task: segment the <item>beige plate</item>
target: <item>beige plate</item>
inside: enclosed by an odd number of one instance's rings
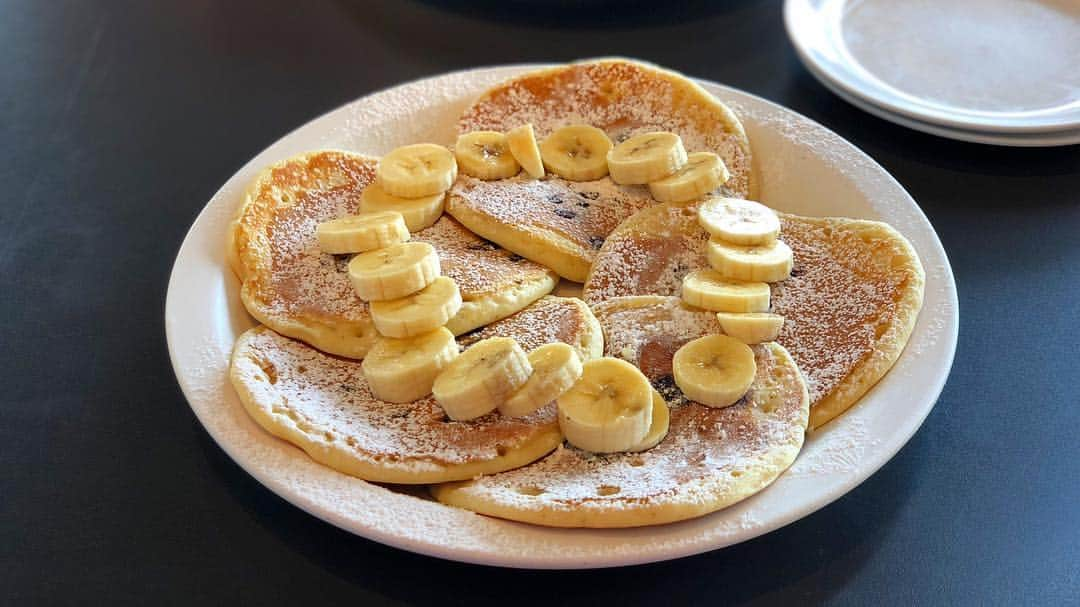
[[[914,201],[878,164],[828,130],[788,110],[742,92],[707,82],[702,84],[738,112],[752,142],[762,182],[762,199],[782,210],[808,215],[843,215],[887,221],[911,240],[927,270],[925,306],[906,350],[890,373],[855,408],[808,439],[795,465],[766,490],[730,508],[689,522],[630,530],[587,530],[549,529],[488,518],[367,483],[316,464],[300,450],[267,434],[249,418],[227,382],[228,356],[235,338],[253,324],[240,303],[237,283],[223,258],[225,231],[245,187],[262,167],[307,149],[334,147],[376,155],[402,144],[426,140],[449,144],[453,139],[457,117],[473,96],[499,80],[537,66],[513,66],[454,73],[400,86],[354,102],[317,119],[278,141],[237,172],[213,197],[193,225],[177,257],[169,286],[165,320],[170,352],[181,388],[207,431],[236,462],[274,492],[317,517],[362,536],[400,548],[454,560],[514,567],[562,568],[603,567],[664,560],[707,551],[750,539],[803,517],[843,495],[878,469],[908,440],[931,409],[947,377],[955,348],[958,320],[955,287],[948,261],[935,233]]]

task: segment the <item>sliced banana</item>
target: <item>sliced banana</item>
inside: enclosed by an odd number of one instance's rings
[[[374,182],[362,191],[360,199],[360,210],[364,212],[395,211],[401,214],[409,231],[413,233],[418,232],[432,225],[443,215],[446,193],[439,193],[428,196],[416,198],[404,198],[391,195]]]
[[[539,144],[543,164],[546,169],[570,181],[589,181],[599,179],[608,174],[607,155],[614,145],[603,131],[595,127],[584,125],[573,125],[559,128]]]
[[[383,211],[346,217],[321,223],[316,227],[316,234],[320,249],[325,253],[337,255],[362,252],[381,248],[409,240],[410,236],[407,226],[401,214],[394,211]]]
[[[523,417],[543,406],[554,401],[572,387],[582,375],[582,361],[574,348],[564,343],[550,343],[534,349],[528,356],[533,372],[528,381],[505,400],[498,408],[501,414],[510,417]]]
[[[484,180],[504,179],[516,175],[521,168],[510,148],[505,134],[493,131],[473,131],[459,136],[455,145],[454,152],[460,170],[466,174]]]
[[[532,124],[528,123],[510,130],[506,134],[506,139],[511,153],[524,170],[532,177],[538,179],[543,177],[545,173],[539,146],[537,142]]]
[[[752,384],[756,374],[756,365],[753,352],[748,345],[726,335],[709,335],[691,341],[682,346],[675,354],[672,361],[675,383],[687,398],[707,406],[720,408],[732,405],[744,396]]]
[[[383,301],[401,298],[416,292],[429,285],[441,272],[439,259],[434,248],[430,244],[422,242],[406,242],[356,255],[348,264],[348,273],[353,286],[360,298],[369,301]]]
[[[688,159],[687,153],[679,136],[669,132],[650,132],[631,137],[614,147],[607,155],[609,173],[613,181],[619,184],[645,184],[663,179],[674,174],[686,164]]]
[[[457,285],[450,277],[441,276],[436,278],[427,286],[419,291],[401,298],[387,301],[372,301],[369,305],[369,311],[376,329],[381,335],[397,338],[405,338],[417,336],[445,325],[462,307],[462,298]]]
[[[361,365],[365,378],[375,397],[384,401],[398,403],[415,401],[431,393],[435,378],[459,353],[453,333],[441,327],[433,331],[405,339],[378,337],[364,359]]]
[[[638,452],[645,451],[654,447],[662,441],[666,436],[668,432],[670,424],[670,410],[662,396],[659,392],[654,389],[653,394],[652,417],[648,433],[642,441],[627,451]]]
[[[507,397],[526,383],[533,371],[528,357],[515,340],[505,337],[496,337],[483,340],[470,347],[447,366],[435,379],[432,390],[435,397],[450,418],[458,421],[473,419],[494,411]]]
[[[746,344],[755,344],[773,341],[777,339],[784,323],[783,316],[770,313],[741,313],[717,312],[717,318],[724,333]]]
[[[386,192],[392,195],[405,198],[419,198],[441,193],[450,188],[457,176],[457,166],[454,155],[445,147],[428,143],[421,143],[396,148],[380,159],[376,172],[377,181]]]
[[[682,297],[687,304],[713,311],[742,313],[747,312],[767,312],[770,305],[771,291],[769,285],[763,282],[746,282],[727,279],[717,271],[709,269],[701,269],[687,274],[684,278],[682,288]]]
[[[634,366],[620,359],[605,357],[584,363],[582,376],[572,388],[557,399],[559,424],[567,440],[580,449],[597,453],[608,453],[628,450],[642,443],[648,433],[652,418],[652,388],[645,376]]]
[[[793,253],[789,246],[777,239],[770,244],[742,246],[711,239],[707,246],[707,258],[710,265],[722,275],[730,279],[749,281],[778,282],[785,280],[790,276],[793,264]]]
[[[714,197],[703,202],[699,208],[698,215],[700,224],[716,238],[733,244],[744,245],[766,245],[776,240],[781,228],[779,218],[773,210],[757,202],[732,198]]]
[[[685,165],[670,176],[648,183],[652,197],[659,202],[683,202],[697,199],[721,186],[730,178],[730,174],[722,160],[717,154],[706,152],[698,152],[689,154]]]

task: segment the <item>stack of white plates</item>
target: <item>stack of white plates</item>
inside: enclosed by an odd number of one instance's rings
[[[882,118],[921,131],[960,140],[1011,146],[1054,146],[1080,143],[1080,0],[787,0],[784,7],[785,26],[798,54],[810,72],[829,89],[856,106]]]

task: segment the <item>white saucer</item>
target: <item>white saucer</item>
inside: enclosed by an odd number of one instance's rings
[[[421,141],[451,144],[457,119],[464,107],[484,88],[531,67],[511,66],[454,73],[398,86],[353,102],[300,127],[254,157],[220,188],[194,222],[177,256],[168,288],[165,317],[170,356],[180,385],[198,419],[226,453],[267,488],[315,516],[358,535],[407,550],[462,561],[514,567],[573,568],[614,566],[670,559],[719,548],[767,533],[827,505],[872,475],[909,440],[933,406],[951,369],[959,325],[956,290],[948,259],[932,226],[912,198],[881,166],[831,131],[789,110],[737,90],[704,81],[701,85],[730,105],[740,117],[753,144],[763,201],[782,210],[809,215],[839,215],[888,221],[911,241],[926,268],[925,304],[906,348],[892,370],[850,411],[809,436],[795,464],[767,489],[733,506],[701,518],[663,526],[615,530],[552,529],[489,518],[350,477],[314,462],[303,451],[265,432],[245,412],[228,380],[229,355],[236,337],[254,324],[239,299],[239,285],[225,259],[227,229],[249,183],[262,168],[298,153],[317,148],[336,148],[380,155],[399,145]]]
[[[814,76],[833,91],[864,110],[910,128],[957,139],[1003,145],[1034,146],[1080,144],[1080,3],[1063,0],[904,0],[787,0],[784,9],[785,27],[801,59]]]

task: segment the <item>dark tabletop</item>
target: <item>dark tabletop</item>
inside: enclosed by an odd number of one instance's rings
[[[232,1],[116,2],[16,0],[0,3],[0,373],[0,603],[354,603],[363,605],[471,603],[644,604],[1080,604],[1080,363],[1080,148],[1012,149],[958,143],[907,130],[858,111],[826,91],[800,66],[782,29],[779,1],[655,2],[641,9],[630,3],[514,2],[453,3]],[[305,121],[348,101],[394,84],[459,68],[527,61],[547,61],[613,54],[635,56],[764,96],[825,124],[881,162],[920,203],[944,242],[957,278],[962,321],[954,368],[938,404],[910,443],[877,474],[834,504],[785,528],[729,549],[667,563],[612,570],[560,573],[503,570],[445,562],[392,549],[348,534],[309,516],[265,489],[232,462],[201,428],[177,387],[164,343],[163,304],[171,263],[187,228],[214,191],[258,151]]]

